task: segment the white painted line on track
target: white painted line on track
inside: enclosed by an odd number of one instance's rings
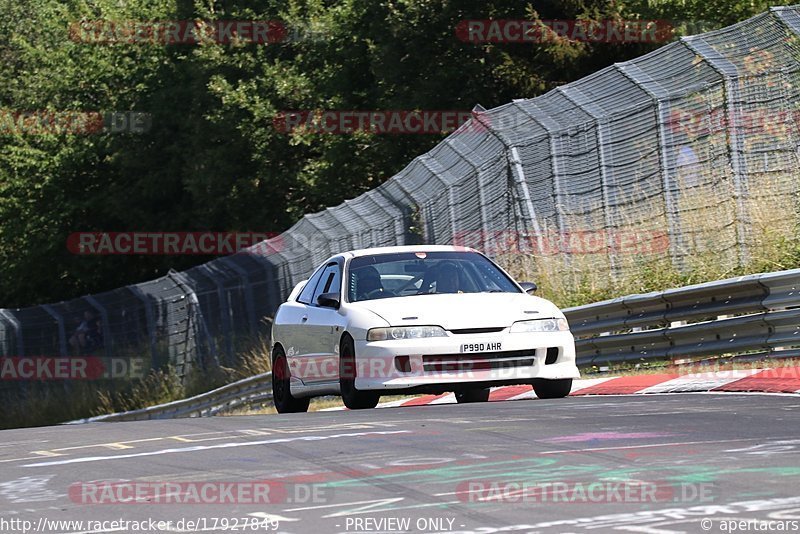
[[[646,448],[654,448],[678,446],[713,444],[717,444],[733,442],[752,441],[763,441],[763,438],[743,438],[739,439],[702,441],[682,442],[667,442],[655,444],[647,444],[624,446],[616,446],[589,448],[555,450],[551,451],[542,451],[533,454],[535,455],[570,454],[578,453],[607,451]]]
[[[388,435],[412,433],[408,430],[398,430],[396,431],[377,431],[337,434],[325,436],[302,436],[256,441],[242,442],[166,449],[145,452],[124,454],[111,456],[99,456],[75,458],[22,465],[24,467],[39,467],[114,460],[170,454],[202,451],[209,450],[264,445],[309,441],[324,441],[334,439],[378,435]]]
[[[285,509],[284,512],[290,512],[314,510],[320,509],[340,507],[356,505],[372,504],[375,505],[390,504],[404,500],[404,497],[397,497],[395,498],[387,498],[337,503],[317,505],[294,508]]]

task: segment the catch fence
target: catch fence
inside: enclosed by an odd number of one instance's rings
[[[0,310],[0,356],[71,355],[71,338],[85,313],[101,321],[103,342],[96,354],[147,357],[154,368],[169,362],[185,377],[192,367],[204,368],[231,363],[242,340],[269,332],[266,320],[294,286],[331,254],[347,249],[415,243],[456,244],[479,248],[506,265],[522,259],[529,274],[564,284],[578,284],[583,276],[616,279],[636,273],[646,264],[662,260],[681,270],[689,270],[710,259],[726,268],[745,264],[775,241],[794,234],[797,222],[799,124],[800,6],[780,7],[722,30],[683,38],[635,60],[617,64],[535,98],[517,100],[489,111],[476,106],[471,120],[376,189],[318,213],[307,215],[282,235],[246,251],[152,281],[56,304]]]

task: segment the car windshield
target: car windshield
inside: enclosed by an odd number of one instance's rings
[[[357,257],[349,262],[347,282],[348,301],[353,302],[394,297],[448,293],[504,292],[519,293],[519,289],[508,276],[489,260],[480,254],[474,252],[458,251],[443,251],[439,252],[412,252],[381,254]]]

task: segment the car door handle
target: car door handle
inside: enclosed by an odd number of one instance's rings
[[[305,316],[302,316],[301,321],[304,322],[308,320],[308,316],[307,315],[303,315]]]

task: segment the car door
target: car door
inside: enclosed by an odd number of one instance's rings
[[[281,308],[275,324],[276,340],[282,343],[286,354],[292,377],[300,378],[305,383],[308,370],[304,364],[306,354],[313,353],[313,347],[309,347],[309,340],[313,340],[313,336],[309,336],[306,331],[309,310],[316,287],[322,276],[325,266],[321,266],[310,278],[295,300],[285,303]]]
[[[324,269],[312,297],[312,302],[307,309],[307,316],[304,335],[311,337],[305,342],[312,349],[306,357],[306,364],[309,371],[314,371],[314,376],[307,372],[309,382],[326,382],[338,380],[338,343],[344,323],[343,315],[334,307],[321,306],[318,302],[319,295],[326,293],[339,293],[341,299],[342,261],[331,261]]]

